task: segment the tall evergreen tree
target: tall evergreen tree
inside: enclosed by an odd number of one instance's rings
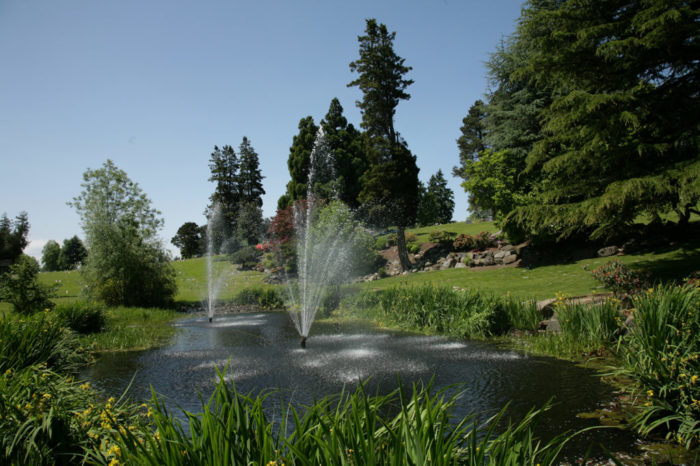
[[[288,183],[286,192],[278,201],[278,210],[283,210],[292,205],[294,201],[301,199],[305,199],[307,194],[307,186],[311,152],[312,152],[318,129],[311,115],[301,119],[298,126],[299,130],[298,134],[294,136],[288,159],[288,167],[291,179]]]
[[[335,161],[335,175],[337,179],[336,188],[338,198],[353,209],[359,205],[358,198],[361,189],[361,183],[360,179],[368,164],[362,145],[361,133],[352,124],[348,124],[347,120],[343,115],[343,108],[338,99],[333,98],[327,113],[320,125],[324,129],[324,134]]]
[[[427,193],[435,199],[436,210],[435,215],[435,223],[441,223],[439,224],[449,223],[452,219],[454,208],[454,192],[447,186],[447,182],[441,170],[438,170],[435,174],[430,177],[427,188]]]
[[[250,143],[247,137],[244,136],[239,148],[240,171],[239,176],[240,202],[246,203],[251,202],[255,204],[261,208],[263,203],[262,197],[265,193],[262,182],[263,177],[259,166],[259,157]]]
[[[543,111],[544,138],[536,143],[527,160],[527,173],[541,170],[547,180],[535,203],[518,209],[507,218],[509,223],[536,231],[546,231],[561,238],[584,234],[594,237],[604,237],[621,232],[641,213],[655,217],[672,210],[678,213],[681,225],[686,223],[700,201],[700,166],[698,129],[700,125],[700,71],[698,31],[699,11],[692,1],[674,0],[616,2],[592,0],[560,1],[533,0],[524,10],[519,29],[521,37],[531,49],[538,50],[514,73],[553,90],[553,102]]]
[[[359,37],[359,59],[350,63],[350,70],[358,73],[358,77],[347,85],[359,87],[363,94],[363,100],[356,102],[362,113],[362,126],[365,130],[365,148],[370,165],[362,177],[363,189],[359,196],[360,203],[369,205],[370,218],[379,219],[397,225],[397,239],[400,264],[404,270],[411,267],[405,240],[405,228],[415,222],[418,203],[418,169],[415,156],[410,152],[394,125],[396,108],[401,100],[407,100],[411,97],[405,90],[413,81],[403,77],[412,69],[404,64],[405,60],[395,53],[393,43],[396,33],[390,33],[384,24],[378,24],[375,19],[366,19],[365,35]]]
[[[28,243],[27,236],[29,232],[30,225],[28,220],[28,216],[26,212],[21,212],[12,222],[4,213],[0,219],[0,274],[7,271],[10,265],[14,264],[21,255]]]
[[[239,169],[240,165],[236,154],[232,146],[224,145],[221,149],[214,145],[214,150],[211,154],[209,164],[211,174],[209,181],[215,183],[215,189],[210,198],[210,203],[205,214],[209,217],[217,208],[219,216],[216,222],[217,226],[213,239],[217,252],[224,242],[232,238],[236,231],[236,223],[241,192],[240,186]]]

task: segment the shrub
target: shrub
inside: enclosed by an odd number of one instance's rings
[[[414,243],[411,243],[407,244],[407,249],[409,253],[415,254],[419,252],[420,252],[421,247],[420,244]]]
[[[8,273],[0,278],[0,297],[12,304],[15,311],[20,314],[27,315],[40,311],[52,309],[55,304],[49,299],[55,294],[55,288],[51,286],[40,283],[38,279],[39,265],[35,259],[26,255],[22,255],[15,264],[10,267]]]
[[[452,245],[456,238],[457,234],[452,232],[441,230],[435,230],[430,233],[429,237],[431,242],[436,242],[445,245]]]
[[[492,234],[486,231],[483,231],[474,236],[475,240],[475,249],[486,249],[490,247],[494,246],[495,242],[492,238]]]
[[[243,248],[242,248],[232,254],[231,254],[230,258],[233,263],[240,265],[241,270],[249,270],[255,267],[259,260],[262,255],[261,251],[255,248],[255,246],[248,246]]]
[[[61,324],[70,328],[77,333],[86,334],[98,332],[104,328],[106,323],[106,318],[104,306],[95,302],[77,301],[72,303],[60,305],[54,310],[58,320]]]
[[[665,286],[647,290],[633,298],[635,323],[631,330],[624,338],[623,353],[627,374],[636,380],[640,389],[648,398],[636,420],[641,433],[645,435],[657,429],[664,430],[677,441],[689,447],[700,442],[700,360],[700,290],[692,287]]]
[[[648,272],[630,270],[631,269],[618,260],[614,260],[606,263],[592,271],[593,277],[607,288],[619,295],[626,294],[635,294],[650,287]]]
[[[18,319],[7,317],[0,321],[0,373],[10,370],[17,371],[29,366],[44,363],[54,370],[74,370],[87,361],[87,354],[80,348],[76,337],[67,329],[47,317],[45,312],[27,319]]]
[[[279,309],[284,307],[284,302],[275,288],[269,287],[247,287],[240,290],[234,299],[234,303],[241,305],[254,305],[266,309]]]
[[[388,248],[389,246],[389,240],[387,236],[378,236],[375,240],[375,246],[374,246],[376,250],[383,250]]]
[[[476,246],[476,239],[472,235],[464,234],[460,234],[453,243],[453,248],[458,251],[468,251],[474,249]]]

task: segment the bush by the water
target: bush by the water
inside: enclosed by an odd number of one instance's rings
[[[47,312],[28,318],[17,318],[7,316],[0,321],[0,373],[9,371],[17,371],[30,366],[45,363],[50,369],[60,371],[74,370],[87,361],[87,355],[80,347],[77,339],[72,332],[49,317]]]
[[[485,337],[504,333],[511,329],[532,330],[536,329],[541,317],[534,301],[522,302],[508,295],[499,297],[470,290],[456,290],[446,286],[435,286],[429,284],[417,287],[398,286],[379,292],[364,292],[354,297],[354,308],[370,312],[374,318],[389,319],[407,327],[427,330],[463,338]]]
[[[80,334],[87,334],[101,331],[106,326],[106,321],[105,306],[101,303],[85,301],[77,301],[67,304],[61,304],[56,307],[54,312],[59,322],[65,326]]]
[[[648,290],[634,298],[634,325],[623,341],[622,350],[626,368],[625,372],[637,381],[641,392],[649,398],[637,420],[641,432],[645,434],[658,429],[673,433],[677,442],[687,446],[700,443],[700,337],[700,290],[694,287],[664,286]]]
[[[52,309],[54,305],[50,298],[54,295],[55,290],[52,286],[46,285],[39,282],[38,275],[40,267],[36,260],[29,256],[21,255],[15,264],[10,267],[8,272],[0,277],[0,299],[9,302],[17,313],[27,315],[40,311]]]
[[[284,307],[284,301],[280,296],[276,289],[271,287],[247,287],[240,290],[234,299],[234,303],[241,305],[251,305],[258,306],[265,309],[279,309]]]
[[[596,269],[592,273],[595,279],[607,288],[619,295],[630,294],[635,294],[650,287],[649,278],[649,274],[643,271],[633,270],[618,260],[614,260],[606,263]]]

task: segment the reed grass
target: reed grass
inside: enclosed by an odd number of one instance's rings
[[[271,421],[265,413],[265,400],[276,392],[268,391],[257,395],[237,393],[236,388],[227,386],[222,372],[218,371],[219,381],[209,401],[202,400],[202,411],[199,415],[186,412],[187,429],[168,411],[163,402],[154,394],[151,402],[154,409],[149,434],[140,437],[133,431],[120,431],[118,441],[121,461],[127,464],[150,465],[235,465],[239,464],[278,465],[336,464],[341,465],[424,465],[486,465],[554,464],[569,436],[563,433],[545,444],[534,435],[533,429],[543,409],[533,410],[519,422],[507,424],[503,432],[497,433],[497,426],[505,423],[505,408],[483,425],[470,416],[456,423],[452,418],[452,409],[460,394],[454,390],[433,392],[430,384],[425,387],[415,385],[407,390],[400,383],[396,390],[386,395],[368,395],[361,384],[353,393],[344,392],[334,397],[326,397],[298,410],[290,405]],[[89,456],[91,461],[107,464],[111,457],[92,452]]]

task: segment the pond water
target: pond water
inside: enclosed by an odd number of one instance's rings
[[[178,413],[177,406],[192,412],[201,412],[199,393],[206,399],[212,392],[216,378],[215,367],[222,369],[229,363],[226,379],[234,382],[241,393],[279,387],[278,403],[306,404],[325,395],[339,393],[344,387],[354,389],[359,380],[368,380],[368,393],[388,392],[396,388],[399,375],[406,386],[414,382],[433,380],[437,389],[459,383],[464,393],[454,413],[460,417],[476,412],[481,420],[492,416],[510,402],[508,412],[513,419],[519,419],[531,408],[541,406],[552,397],[556,403],[542,418],[537,432],[544,438],[566,431],[594,425],[594,421],[576,418],[576,413],[592,411],[609,403],[613,398],[612,388],[602,383],[592,370],[550,358],[528,356],[483,343],[389,331],[364,324],[341,325],[316,322],[305,350],[300,347],[298,334],[285,313],[270,312],[217,316],[211,324],[205,316],[177,322],[178,334],[168,346],[148,351],[104,354],[81,375],[109,395],[118,396],[132,383],[129,393],[132,400],[144,401],[150,398],[150,385],[159,394],[165,396],[170,407]],[[636,439],[631,433],[615,429],[590,431],[576,439],[568,449],[573,454],[585,450],[590,443],[603,444],[611,451],[631,450]]]

